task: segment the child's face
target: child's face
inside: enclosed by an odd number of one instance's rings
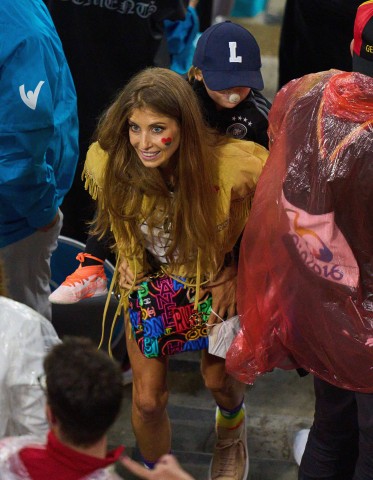
[[[251,89],[247,87],[235,87],[225,90],[218,91],[210,90],[205,83],[206,91],[210,97],[215,103],[218,110],[225,108],[232,109],[245,99],[249,93]]]
[[[195,78],[199,81],[203,81],[207,92],[210,97],[214,102],[218,110],[225,108],[232,109],[245,99],[250,92],[251,88],[245,87],[233,87],[225,90],[217,91],[209,89],[204,80],[203,76],[200,72],[195,74]]]

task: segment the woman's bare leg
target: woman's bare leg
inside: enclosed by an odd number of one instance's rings
[[[168,398],[168,393],[166,380],[167,368],[167,358],[160,358],[148,359],[141,353],[133,337],[127,339],[127,349],[133,373],[133,392],[132,415],[132,425],[140,451],[144,459],[151,462],[157,461],[159,457],[170,452],[171,446],[171,431],[169,419],[166,410]]]
[[[244,396],[245,389],[245,385],[239,382],[225,372],[225,359],[209,354],[206,349],[202,353],[202,360],[201,367],[202,375],[204,379],[205,385],[211,392],[217,404],[226,408],[227,409],[234,409],[241,403]]]
[[[209,478],[230,479],[246,480],[248,472],[249,464],[247,445],[246,422],[245,410],[243,401],[245,386],[228,375],[225,370],[225,363],[224,359],[211,355],[207,351],[203,351],[201,368],[206,387],[210,389],[218,406],[216,420],[216,441],[209,472]]]

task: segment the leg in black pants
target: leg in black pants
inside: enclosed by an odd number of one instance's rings
[[[109,246],[112,241],[111,233],[107,234],[101,239],[94,235],[89,235],[86,243],[85,252],[103,261],[108,258],[115,266],[115,257],[112,253]],[[99,262],[86,257],[83,265],[86,266],[100,264]]]
[[[358,419],[360,435],[359,440],[359,455],[355,471],[354,480],[373,480],[373,394],[355,393],[358,412]]]
[[[316,401],[314,422],[310,432],[308,440],[299,471],[298,480],[314,480],[318,479],[331,480],[352,480],[358,455],[358,408],[354,392],[338,388],[315,377],[314,382]],[[355,477],[361,479],[369,477]]]

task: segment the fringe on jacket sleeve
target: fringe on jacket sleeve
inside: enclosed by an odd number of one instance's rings
[[[90,195],[94,200],[98,199],[100,191],[102,190],[103,186],[104,173],[108,157],[107,153],[101,148],[98,142],[94,142],[90,147],[87,153],[86,159],[84,167],[82,174],[82,179],[84,182],[84,186]]]

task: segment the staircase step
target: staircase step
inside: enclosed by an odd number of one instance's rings
[[[255,412],[247,411],[247,418],[248,444],[251,457],[265,460],[286,461],[293,462],[292,449],[293,437],[298,430],[310,425],[309,417],[294,417],[290,415],[261,415]],[[173,450],[183,452],[211,453],[215,442],[214,421],[215,409],[208,408],[192,407],[170,404],[168,410],[172,426],[173,436]]]
[[[245,398],[248,426],[248,442],[251,466],[248,480],[297,480],[297,467],[292,457],[292,442],[295,432],[311,425],[313,413],[313,389],[311,376],[300,378],[295,371],[288,372],[277,370],[257,379],[254,386],[248,386]],[[206,478],[215,440],[214,429],[215,403],[210,393],[205,388],[199,370],[199,356],[197,352],[190,355],[177,355],[171,359],[168,379],[170,394],[168,410],[172,426],[173,437],[172,444],[173,451],[181,463],[197,480]],[[110,445],[115,446],[122,443],[126,445],[128,454],[138,456],[135,438],[133,434],[130,420],[131,404],[131,385],[126,387],[121,415],[109,435]],[[135,477],[129,477],[127,473],[124,477],[129,480]]]
[[[297,480],[297,474],[298,470],[297,466],[294,462],[268,459],[263,459],[255,458],[250,454],[250,466],[248,480],[266,480],[270,479],[283,480]],[[197,480],[207,480],[209,468],[212,456],[211,454],[196,452],[182,452],[175,450],[173,452],[184,469]],[[121,465],[117,465],[117,472],[121,477],[127,480],[134,480],[138,478],[128,473]],[[127,454],[138,461],[141,461],[138,452],[133,449],[127,449]]]
[[[297,480],[298,468],[296,464],[288,462],[275,460],[263,460],[250,457],[250,463],[248,480]],[[200,458],[195,457],[194,459],[192,454],[190,459],[180,456],[178,457],[183,468],[197,480],[207,480],[211,456]],[[200,464],[202,459],[205,464]],[[174,453],[178,455],[177,452]]]

